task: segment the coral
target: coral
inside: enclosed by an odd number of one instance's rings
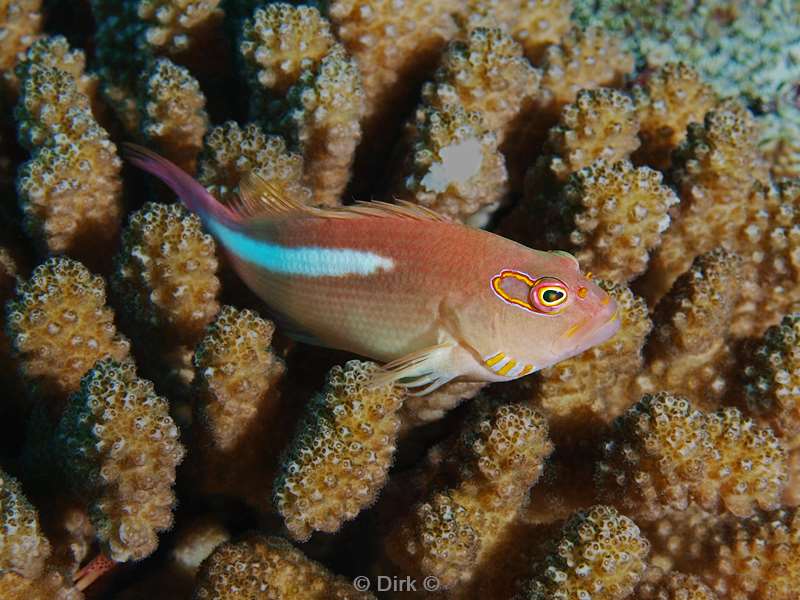
[[[29,60],[20,64],[17,70],[22,85],[17,113],[20,142],[31,152],[31,159],[20,168],[17,184],[19,199],[30,233],[43,244],[48,252],[69,254],[93,262],[107,253],[110,245],[114,243],[121,219],[121,182],[119,176],[121,163],[106,131],[98,125],[92,114],[88,97],[79,91],[75,78],[70,73]]]
[[[210,130],[205,139],[203,151],[199,158],[198,179],[216,198],[227,204],[236,198],[240,181],[250,173],[255,173],[279,188],[285,196],[305,204],[311,203],[312,195],[311,191],[304,182],[302,157],[287,150],[284,140],[278,136],[267,136],[257,124],[249,124],[242,128],[234,122],[230,121]]]
[[[528,178],[547,176],[563,182],[572,174],[600,159],[611,163],[628,158],[640,145],[637,135],[639,127],[631,99],[623,93],[606,88],[579,91],[574,103],[564,107],[557,126],[550,130],[545,150],[549,156],[541,157],[536,168],[531,170]],[[532,183],[526,191],[530,192],[536,188]],[[535,171],[544,171],[544,176]]]
[[[661,581],[655,584],[647,583],[642,585],[637,591],[636,598],[640,600],[717,600],[718,596],[713,590],[703,583],[701,579],[694,575],[688,576],[681,573],[671,573]]]
[[[170,54],[183,54],[193,46],[203,46],[208,40],[210,33],[220,22],[223,15],[219,0],[139,0],[137,8],[137,16],[147,25],[143,35],[146,42],[155,49],[164,51]]]
[[[194,600],[237,600],[241,598],[261,596],[279,598],[286,600],[369,600],[375,598],[370,593],[356,591],[344,578],[333,575],[320,564],[309,559],[285,540],[279,538],[252,535],[238,542],[221,544],[201,566],[193,596]]]
[[[713,406],[726,391],[728,383],[726,377],[726,364],[730,362],[730,350],[727,340],[727,332],[740,295],[741,261],[738,256],[718,248],[695,259],[691,268],[676,281],[669,293],[658,304],[653,314],[654,332],[646,347],[647,369],[639,378],[638,385],[644,391],[668,390],[686,395],[702,406]]]
[[[781,493],[786,484],[786,453],[770,429],[758,428],[752,420],[744,418],[737,409],[728,407],[707,415],[694,408],[687,399],[664,392],[646,396],[616,421],[613,436],[603,444],[603,458],[597,463],[596,474],[597,483],[603,500],[617,506],[627,513],[649,519],[661,518],[669,508],[684,510],[692,499],[708,510],[730,512],[737,516],[749,516],[758,508],[769,510],[779,506]]]
[[[238,444],[247,429],[252,425],[260,403],[285,372],[284,363],[269,349],[275,326],[248,310],[238,311],[232,307],[225,305],[208,328],[204,337],[197,346],[193,362],[197,373],[195,384],[202,422],[208,430],[215,445],[222,451],[229,450]]]
[[[631,401],[629,392],[634,376],[642,369],[643,359],[642,349],[652,327],[645,302],[624,286],[600,281],[600,284],[618,304],[621,328],[612,338],[578,356],[561,362],[540,372],[540,381],[531,384],[535,389],[531,399],[547,416],[556,437],[571,433],[585,436],[600,423],[608,423],[625,410]]]
[[[314,531],[336,532],[344,521],[354,519],[361,509],[373,503],[384,484],[392,462],[400,423],[397,413],[403,401],[403,391],[392,385],[369,389],[370,377],[378,367],[374,363],[350,361],[343,367],[335,367],[328,373],[326,389],[312,400],[305,419],[299,426],[294,439],[283,460],[281,471],[274,485],[274,502],[292,536],[305,542]]]
[[[492,554],[507,528],[519,511],[529,490],[539,478],[546,458],[553,450],[545,420],[540,414],[521,404],[495,405],[483,401],[456,442],[451,460],[458,475],[458,486],[438,490],[415,507],[387,539],[387,552],[391,559],[409,573],[435,577],[443,590],[471,580]]]
[[[91,274],[82,264],[67,258],[51,258],[36,268],[28,280],[20,282],[15,298],[7,304],[7,332],[19,361],[21,373],[31,386],[31,391],[38,397],[62,404],[68,394],[77,390],[82,377],[100,359],[108,356],[118,360],[126,359],[129,352],[129,342],[115,331],[113,310],[106,306],[105,284],[101,277]]]
[[[203,232],[199,217],[177,204],[168,205],[150,202],[131,215],[122,235],[122,247],[115,260],[115,270],[111,286],[123,309],[125,317],[151,331],[159,328],[162,336],[169,336],[169,346],[196,343],[219,309],[217,298],[219,283],[217,276],[216,244],[210,235]]]
[[[760,149],[771,162],[771,174],[774,179],[787,178],[800,178],[800,121],[800,105],[797,99],[797,85],[795,81],[785,82],[779,89],[774,112],[768,114],[762,117],[761,122],[762,128],[760,142]]]
[[[742,352],[743,360],[739,370],[741,380],[732,397],[747,414],[757,420],[759,424],[769,426],[781,439],[789,450],[800,447],[800,344],[800,313],[785,316],[780,324],[769,328],[761,339],[747,344]]]
[[[634,168],[630,161],[624,160],[614,163],[598,160],[574,173],[567,182],[560,196],[545,207],[545,239],[552,249],[571,249],[584,271],[590,271],[600,278],[620,282],[629,281],[646,271],[650,254],[659,244],[662,232],[670,225],[669,209],[679,201],[673,191],[662,183],[662,173],[645,167]]]
[[[706,114],[715,106],[715,95],[710,86],[702,80],[697,71],[683,63],[670,63],[658,69],[648,77],[643,84],[638,84],[632,89],[636,112],[640,123],[640,137],[643,144],[634,156],[635,160],[665,171],[670,166],[671,154],[685,138],[687,128],[690,123],[702,123]]]
[[[304,70],[287,93],[285,112],[279,119],[277,128],[285,132],[292,148],[302,153],[309,181],[314,191],[314,204],[336,205],[348,181],[356,147],[361,139],[360,121],[365,111],[365,100],[357,65],[340,44],[335,44],[321,60],[315,70]]]
[[[205,98],[197,81],[186,68],[177,65],[167,59],[162,58],[155,61],[143,74],[140,86],[141,108],[142,115],[140,125],[144,138],[161,154],[168,158],[189,173],[195,173],[197,156],[203,145],[203,139],[209,126],[209,119],[205,109]]]
[[[296,83],[302,72],[317,65],[335,43],[329,24],[316,8],[308,6],[294,6],[284,3],[270,3],[254,12],[243,24],[240,51],[254,89],[260,87],[278,94],[284,93]],[[260,102],[264,102],[265,98],[259,97]],[[259,112],[267,108],[262,106]]]
[[[329,14],[337,35],[349,52],[358,62],[362,75],[367,105],[367,116],[373,115],[377,110],[392,107],[392,99],[403,96],[409,83],[413,86],[414,73],[425,72],[425,66],[433,63],[448,40],[456,35],[457,27],[452,15],[459,8],[456,0],[442,0],[433,2],[429,0],[380,0],[368,2],[364,0],[333,0],[330,4]]]
[[[118,562],[141,559],[151,554],[158,545],[157,533],[171,527],[175,499],[172,489],[175,479],[175,470],[185,452],[178,439],[178,430],[169,414],[168,402],[154,392],[152,383],[137,377],[133,363],[120,363],[106,359],[101,361],[82,379],[80,391],[72,396],[55,434],[56,453],[67,478],[77,493],[90,502],[92,520],[104,550],[110,558]]]
[[[756,184],[747,199],[746,214],[735,241],[737,251],[744,258],[741,288],[741,300],[736,308],[731,327],[732,333],[738,337],[760,335],[765,328],[778,323],[783,315],[800,299],[800,253],[798,246],[800,239],[800,181],[796,180],[779,181],[775,188]]]
[[[449,411],[464,401],[474,398],[486,385],[484,382],[453,381],[424,396],[409,396],[404,402],[401,411],[402,428],[405,429],[413,427],[440,419]]]
[[[41,530],[37,512],[25,496],[18,481],[0,469],[0,577],[7,573],[15,573],[28,579],[36,579],[42,572],[51,550],[49,542]]]
[[[51,570],[36,579],[27,579],[16,574],[10,573],[0,576],[0,596],[5,600],[83,600],[83,596],[78,590],[67,584],[63,575],[57,571]]]
[[[674,170],[673,177],[678,187],[681,202],[673,214],[672,226],[663,234],[661,245],[651,261],[651,266],[641,288],[652,305],[668,290],[674,280],[689,267],[693,258],[719,245],[731,242],[744,222],[749,193],[756,180],[758,159],[750,115],[737,106],[725,105],[706,114],[704,124],[690,123],[686,139],[680,144],[673,157]]]
[[[439,108],[452,104],[459,104],[467,110],[480,113],[487,129],[495,133],[499,145],[503,142],[508,132],[517,125],[521,114],[538,92],[540,74],[528,62],[522,54],[522,48],[507,34],[496,28],[481,28],[471,29],[466,40],[457,40],[450,43],[443,54],[440,65],[435,74],[433,82],[426,83],[422,92],[422,99],[426,104]]]
[[[15,75],[14,67],[19,58],[35,40],[40,31],[42,23],[42,16],[41,12],[42,0],[5,0],[0,6],[0,70],[5,86],[14,89],[19,85]]]
[[[487,129],[480,113],[467,111],[459,104],[448,104],[439,109],[427,105],[418,110],[414,122],[408,126],[406,134],[410,150],[400,172],[395,193],[397,197],[413,201],[455,219],[482,226],[490,214],[498,207],[507,187],[507,175],[503,158],[498,148],[496,136]]]
[[[622,599],[628,597],[642,576],[646,566],[646,558],[649,551],[649,543],[641,534],[635,523],[612,508],[600,505],[577,513],[565,524],[561,538],[554,551],[535,567],[536,574],[523,594],[518,595],[519,599],[538,600],[552,599],[575,600],[589,597],[599,600]]]
[[[498,25],[521,44],[528,59],[535,64],[539,62],[546,48],[550,45],[558,43],[571,27],[570,15],[572,8],[570,0],[467,0],[464,12],[459,15],[465,22],[466,28],[471,29],[482,26]]]

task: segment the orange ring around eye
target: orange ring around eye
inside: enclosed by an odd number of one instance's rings
[[[536,291],[537,298],[541,304],[548,308],[553,308],[559,306],[565,302],[567,298],[567,294],[563,287],[559,285],[540,286]],[[555,292],[561,295],[555,300],[548,300],[544,297],[547,292]]]

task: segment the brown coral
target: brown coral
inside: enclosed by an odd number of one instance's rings
[[[344,578],[335,576],[318,563],[309,559],[285,540],[274,537],[265,537],[252,535],[236,543],[226,543],[219,546],[201,566],[193,596],[194,600],[239,600],[244,597],[258,597],[279,598],[283,600],[375,600],[371,594],[357,591]]]
[[[550,155],[541,158],[528,177],[553,177],[560,182],[564,182],[568,176],[600,159],[612,163],[629,157],[640,145],[637,135],[639,127],[631,99],[621,92],[606,88],[579,91],[574,103],[564,107],[557,125],[550,130],[545,152]],[[534,182],[526,182],[527,190],[536,189]]]
[[[219,310],[217,299],[219,284],[217,276],[216,244],[209,234],[204,233],[199,217],[177,204],[169,205],[151,202],[132,214],[122,236],[122,248],[117,256],[112,288],[116,297],[125,308],[125,316],[134,323],[151,331],[159,328],[161,337],[168,337],[170,346],[196,343],[203,331]]]
[[[207,42],[213,31],[219,25],[224,13],[219,6],[221,0],[140,0],[137,7],[137,15],[146,25],[143,38],[151,47],[173,54],[183,54],[193,46],[202,45]]]
[[[15,573],[28,579],[36,579],[43,571],[45,562],[50,553],[50,544],[41,529],[37,512],[25,496],[18,481],[0,470],[0,576],[10,573]]]
[[[129,342],[115,331],[113,310],[106,306],[105,284],[101,277],[93,275],[78,262],[65,258],[52,258],[35,269],[28,280],[19,284],[15,299],[8,303],[7,331],[19,359],[21,372],[37,396],[58,400],[59,407],[68,394],[78,389],[81,377],[100,359],[109,356],[117,360],[125,360],[129,352]]]
[[[338,36],[349,52],[358,62],[362,75],[367,104],[367,117],[392,105],[390,99],[401,97],[407,92],[404,86],[413,85],[414,73],[425,72],[425,66],[433,63],[448,40],[456,35],[457,27],[452,16],[458,5],[454,0],[435,1],[425,0],[380,0],[367,2],[363,0],[334,0],[330,5],[330,17]]]
[[[176,65],[167,59],[156,60],[143,75],[140,87],[142,118],[140,124],[144,138],[160,153],[191,174],[195,173],[197,156],[202,147],[209,121],[205,108],[205,98],[197,81],[186,68]]]
[[[741,288],[741,300],[736,308],[731,330],[738,337],[760,335],[766,327],[777,324],[781,318],[800,297],[800,207],[800,180],[782,180],[773,188],[757,184],[753,187],[746,204],[746,215],[735,242],[736,248],[744,260]]]
[[[705,82],[694,69],[683,63],[671,63],[661,67],[647,78],[645,82],[634,87],[633,96],[640,127],[641,147],[634,156],[636,161],[664,170],[670,166],[671,154],[685,138],[687,128],[690,123],[702,123],[707,112],[712,109],[715,103],[715,95],[710,85]]]
[[[361,139],[360,121],[365,111],[365,100],[357,65],[340,44],[334,44],[320,61],[316,69],[304,70],[286,95],[286,106],[284,114],[279,117],[277,128],[284,131],[292,146],[302,153],[308,178],[314,190],[314,204],[337,205],[348,181],[356,147]]]
[[[328,374],[326,389],[313,400],[285,457],[274,487],[275,503],[293,537],[306,541],[314,531],[336,532],[344,521],[354,519],[361,509],[372,503],[383,486],[392,462],[400,423],[397,414],[403,399],[403,391],[392,385],[369,389],[370,376],[379,368],[373,363],[350,361],[343,367],[334,367]]]
[[[34,41],[39,33],[42,23],[42,16],[41,12],[42,0],[6,0],[0,7],[0,72],[7,86],[13,90],[19,85],[15,75],[14,67],[20,57]]]
[[[8,573],[0,577],[0,596],[5,600],[82,600],[84,595],[67,583],[63,575],[55,570],[51,570],[36,579],[28,579],[13,573]]]
[[[29,231],[51,253],[66,253],[94,262],[107,255],[109,247],[115,240],[121,219],[121,182],[119,176],[121,162],[106,131],[98,125],[92,114],[88,97],[79,91],[74,77],[68,72],[26,61],[17,68],[21,83],[21,93],[18,109],[20,142],[33,153],[31,159],[20,168],[17,184],[21,204]]]
[[[447,104],[440,109],[426,106],[418,110],[413,124],[409,125],[407,135],[410,151],[396,183],[396,196],[413,201],[450,217],[479,226],[484,224],[493,211],[497,208],[507,189],[507,175],[503,157],[498,148],[496,136],[487,129],[480,113],[467,111],[459,104]]]
[[[175,479],[175,470],[185,452],[178,439],[178,430],[169,414],[169,405],[165,398],[156,395],[152,383],[137,377],[133,363],[118,363],[112,360],[102,360],[82,379],[80,391],[73,395],[56,431],[55,442],[65,475],[75,490],[90,503],[92,520],[105,552],[115,561],[139,560],[151,554],[158,545],[157,533],[171,527],[175,499],[172,489]]]
[[[248,310],[240,311],[225,305],[206,331],[206,335],[197,346],[193,362],[197,373],[195,381],[203,426],[207,428],[215,445],[222,451],[229,450],[238,444],[250,426],[267,394],[272,390],[285,370],[284,363],[269,349],[275,326]]]
[[[678,186],[681,202],[673,214],[672,226],[664,233],[661,245],[651,261],[651,266],[640,288],[652,305],[669,289],[675,279],[688,268],[695,257],[721,244],[731,244],[745,220],[748,196],[756,180],[758,157],[749,113],[734,105],[724,105],[707,114],[703,124],[693,123],[689,125],[687,137],[680,145],[674,156],[676,168],[673,177]]]
[[[634,522],[608,506],[595,506],[585,511],[580,511],[571,518],[564,527],[561,538],[554,551],[535,567],[536,574],[523,594],[517,597],[529,600],[561,599],[566,600],[577,600],[590,597],[597,600],[621,600],[630,594],[644,573],[649,545]]]
[[[668,390],[687,395],[701,406],[713,407],[727,389],[727,367],[731,359],[727,336],[728,328],[739,298],[741,274],[741,261],[738,256],[718,248],[696,258],[691,268],[676,281],[669,293],[659,303],[653,315],[654,333],[646,348],[647,369],[637,380],[642,391]]]
[[[652,326],[645,303],[624,286],[603,282],[599,283],[618,303],[621,328],[612,338],[578,356],[561,362],[542,371],[538,382],[524,383],[535,388],[531,399],[547,416],[556,437],[568,434],[585,436],[600,423],[608,423],[628,407],[632,380],[642,367],[643,361],[642,349]]]
[[[256,174],[278,187],[285,196],[306,204],[311,203],[312,193],[304,182],[302,157],[287,150],[284,140],[278,136],[267,136],[257,124],[248,124],[243,128],[234,122],[230,121],[222,125],[211,129],[205,139],[203,151],[199,158],[199,169],[198,179],[216,198],[225,203],[235,200],[239,192],[239,183],[250,173]]]
[[[700,577],[673,572],[655,584],[650,583],[644,584],[637,590],[636,598],[640,600],[717,600],[718,596],[713,590],[703,583]]]
[[[433,82],[426,83],[422,92],[423,102],[439,108],[449,104],[459,104],[469,111],[480,112],[487,129],[496,135],[498,144],[502,144],[508,132],[515,126],[523,111],[528,108],[538,91],[540,75],[528,62],[522,54],[522,48],[508,35],[497,28],[478,28],[470,31],[465,40],[457,40],[450,43],[445,51]]]
[[[659,245],[662,232],[669,226],[668,210],[679,201],[670,188],[663,184],[660,172],[644,167],[634,168],[628,159],[614,163],[598,160],[588,167],[582,168],[571,176],[558,199],[547,204],[545,238],[551,248],[572,250],[584,271],[590,271],[600,278],[620,282],[630,281],[647,269],[650,252]]]
[[[455,446],[451,460],[459,481],[456,486],[439,490],[417,506],[387,540],[387,552],[392,561],[409,573],[435,577],[442,590],[471,580],[489,558],[520,509],[529,490],[541,475],[544,461],[552,451],[545,419],[533,410],[520,404],[494,406],[483,401]]]

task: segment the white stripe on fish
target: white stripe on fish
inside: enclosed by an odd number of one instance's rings
[[[225,247],[242,259],[276,273],[312,277],[339,277],[351,275],[370,275],[382,270],[390,271],[396,266],[392,259],[370,252],[341,248],[305,247],[287,247],[251,238],[214,221],[210,221],[208,225],[214,235],[218,237]]]

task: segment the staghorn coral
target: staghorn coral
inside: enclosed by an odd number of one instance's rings
[[[239,182],[250,173],[254,173],[278,187],[286,197],[307,204],[311,202],[312,194],[304,181],[302,157],[287,150],[284,140],[278,136],[267,136],[257,124],[248,124],[243,128],[234,122],[230,121],[210,130],[204,142],[204,148],[198,160],[198,179],[216,198],[225,203],[229,203],[237,197]]]
[[[141,559],[151,554],[158,545],[157,533],[171,527],[175,498],[172,489],[175,479],[175,470],[185,452],[178,439],[178,430],[169,414],[167,400],[155,394],[152,383],[137,377],[133,363],[120,363],[104,358],[82,379],[80,391],[73,395],[55,433],[56,455],[60,457],[61,467],[75,492],[89,502],[91,517],[104,550],[112,560],[119,562]]]
[[[221,544],[201,566],[193,596],[194,600],[237,600],[243,597],[254,597],[261,596],[286,600],[369,600],[375,598],[371,594],[357,591],[343,578],[333,575],[318,563],[309,559],[285,540],[280,538],[251,535],[238,542]]]
[[[400,423],[397,413],[403,401],[403,393],[396,386],[388,385],[373,389],[369,387],[370,376],[379,368],[374,363],[350,361],[343,367],[335,367],[329,372],[325,390],[313,400],[283,460],[281,470],[274,486],[274,502],[292,536],[301,541],[307,540],[314,531],[336,532],[344,521],[354,519],[360,510],[374,502],[385,481],[392,462]]]
[[[458,3],[453,0],[432,1],[428,0],[380,0],[367,2],[363,0],[334,0],[330,3],[329,14],[337,35],[349,52],[357,61],[362,74],[367,109],[366,116],[371,118],[377,111],[391,108],[393,100],[406,94],[413,85],[414,73],[425,72],[425,66],[432,64],[448,40],[455,36],[457,27],[452,15],[458,9]]]
[[[211,236],[203,232],[200,219],[178,204],[163,204],[150,202],[131,215],[122,237],[122,247],[115,260],[115,269],[111,285],[127,319],[151,331],[159,329],[169,337],[169,346],[195,343],[219,310],[217,299],[219,281],[216,275],[217,264],[215,243]]]
[[[168,158],[189,173],[194,173],[196,169],[196,159],[203,146],[203,139],[209,126],[209,119],[205,109],[205,98],[197,81],[186,68],[177,65],[167,59],[162,58],[155,61],[143,74],[140,86],[141,109],[142,115],[140,123],[142,134],[147,142],[155,147],[159,153]]]
[[[286,106],[284,114],[278,118],[278,129],[284,131],[291,146],[302,153],[309,182],[314,190],[314,204],[336,205],[348,181],[356,147],[361,139],[360,121],[365,111],[365,102],[357,65],[340,44],[335,44],[321,60],[316,70],[304,70],[286,95]]]
[[[34,270],[28,280],[19,283],[15,298],[7,304],[7,332],[18,359],[21,373],[30,386],[30,391],[37,397],[61,405],[68,395],[78,389],[81,378],[98,360],[107,357],[125,361],[129,353],[129,342],[115,331],[113,310],[106,306],[105,284],[101,277],[92,274],[82,265],[70,258],[50,258]]]
[[[674,172],[673,177],[678,187],[681,202],[672,215],[672,225],[663,235],[661,245],[651,260],[651,266],[640,288],[652,305],[666,292],[677,277],[688,269],[694,257],[719,245],[731,244],[743,222],[749,193],[756,180],[759,159],[752,129],[753,125],[749,114],[740,107],[728,104],[706,114],[704,124],[690,123],[686,139],[680,145],[673,157]]]
[[[484,120],[486,128],[497,136],[498,144],[502,144],[509,131],[513,129],[538,92],[540,74],[528,62],[522,54],[522,48],[508,35],[498,28],[481,28],[470,30],[466,39],[451,42],[445,50],[433,81],[425,84],[422,91],[422,100],[428,105],[440,108],[450,104],[459,104],[469,111],[479,112]]]
[[[418,110],[414,122],[408,126],[406,134],[410,151],[400,171],[395,188],[395,196],[415,202],[455,219],[479,226],[484,224],[493,211],[497,209],[507,188],[507,175],[503,157],[498,148],[496,136],[487,129],[480,113],[467,111],[459,104],[448,104],[439,109],[427,105]]]
[[[237,445],[257,414],[260,404],[285,372],[284,363],[270,350],[270,343],[275,329],[273,324],[258,317],[254,312],[247,310],[240,311],[225,305],[208,328],[205,335],[196,348],[193,362],[197,373],[195,382],[202,421],[217,448],[225,452]]]
[[[521,404],[495,405],[484,401],[478,408],[463,433],[455,443],[452,468],[457,471],[457,486],[438,490],[415,507],[387,539],[387,555],[406,573],[434,577],[443,590],[469,581],[484,567],[498,545],[503,541],[505,532],[519,511],[529,490],[541,475],[544,461],[554,448],[549,440],[546,421],[540,414]]]
[[[800,253],[797,248],[800,237],[800,180],[785,180],[778,182],[775,188],[755,184],[747,200],[746,214],[735,241],[736,249],[744,259],[741,289],[741,300],[735,310],[731,331],[737,337],[760,335],[766,327],[776,324],[800,297]]]
[[[623,93],[606,88],[579,91],[574,103],[564,107],[557,125],[550,130],[545,150],[548,156],[540,157],[535,168],[531,169],[526,179],[526,193],[530,195],[537,190],[536,179],[551,178],[562,183],[572,174],[600,159],[612,163],[629,157],[639,146],[638,131],[639,127],[631,99]]]
[[[600,600],[622,599],[628,597],[644,573],[649,545],[634,522],[610,507],[599,505],[577,513],[565,524],[562,535],[553,552],[534,567],[536,574],[523,593],[517,596],[520,600],[540,600],[551,599],[576,600],[589,597]]]
[[[489,25],[498,25],[516,39],[523,47],[526,55],[531,62],[537,65],[546,48],[550,45],[558,43],[571,27],[570,15],[572,10],[571,0],[467,0],[465,10],[458,16],[464,21],[463,26],[469,29]]]
[[[0,72],[4,81],[4,85],[12,90],[16,89],[19,83],[15,75],[14,67],[20,57],[34,41],[39,34],[42,23],[42,0],[4,0],[0,5]]]
[[[751,342],[743,348],[740,370],[740,383],[733,391],[732,398],[747,414],[757,420],[759,424],[769,426],[781,439],[789,450],[793,450],[800,446],[800,349],[800,314],[795,313],[784,317],[780,324],[769,328],[760,340]]]
[[[727,333],[740,294],[741,262],[739,256],[718,248],[695,259],[691,268],[676,281],[669,293],[658,304],[653,315],[654,333],[646,348],[647,368],[636,381],[642,391],[668,390],[686,395],[702,406],[713,406],[726,391],[727,383],[726,371],[731,359],[727,338]]]
[[[600,423],[609,423],[629,406],[629,390],[634,377],[642,367],[643,361],[642,349],[652,326],[644,301],[635,295],[625,286],[604,282],[599,283],[619,305],[621,328],[612,338],[578,356],[561,362],[540,372],[540,381],[533,383],[525,383],[523,387],[530,385],[535,389],[530,399],[547,416],[556,437],[566,434],[586,435]]]
[[[661,173],[645,167],[634,168],[630,161],[624,160],[614,163],[598,160],[573,174],[568,180],[557,200],[550,202],[544,207],[544,237],[550,247],[556,249],[571,249],[585,271],[590,271],[600,278],[621,282],[630,281],[646,270],[650,253],[659,245],[662,232],[670,225],[668,210],[679,201],[670,188],[663,184]]]
[[[706,114],[715,106],[715,96],[710,86],[704,82],[696,71],[684,63],[670,63],[660,68],[648,77],[643,84],[637,84],[632,91],[636,111],[640,124],[640,137],[643,144],[633,157],[637,161],[665,171],[670,165],[671,154],[685,138],[687,128],[690,123],[702,123]]]
[[[652,520],[663,516],[668,509],[684,510],[692,499],[710,511],[728,511],[739,517],[751,515],[758,508],[769,510],[779,506],[781,494],[786,484],[786,453],[770,429],[759,429],[752,420],[744,418],[737,409],[728,407],[707,415],[694,408],[687,399],[664,392],[646,396],[616,421],[613,436],[602,445],[603,456],[596,466],[596,480],[603,500],[619,507],[629,514]]]
[[[121,182],[119,178],[121,163],[106,131],[99,126],[92,114],[88,97],[79,91],[75,78],[69,72],[37,63],[35,52],[29,61],[21,63],[17,70],[21,83],[21,92],[17,112],[20,143],[31,152],[31,159],[20,168],[17,183],[19,198],[29,232],[50,252],[70,254],[82,259],[97,263],[115,240],[121,219]]]
[[[137,7],[137,15],[146,25],[143,36],[145,41],[156,50],[175,55],[180,55],[197,46],[203,47],[209,40],[215,29],[220,25],[223,14],[219,0],[139,0]]]
[[[27,579],[37,579],[42,572],[51,550],[50,544],[41,529],[37,512],[25,496],[18,481],[0,469],[0,578],[9,573],[15,573]]]

